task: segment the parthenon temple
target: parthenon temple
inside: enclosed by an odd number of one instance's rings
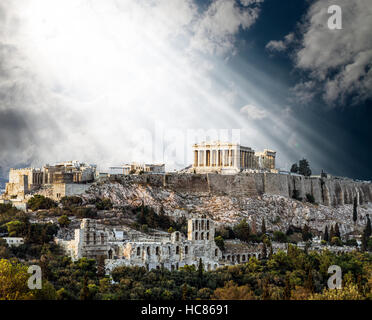
[[[275,161],[276,153],[275,151],[266,149],[262,152],[255,152],[251,147],[245,147],[235,143],[221,142],[217,141],[212,143],[204,142],[193,145],[194,161],[192,169],[199,173],[208,172],[230,172],[238,172],[249,169],[258,170],[275,170]]]

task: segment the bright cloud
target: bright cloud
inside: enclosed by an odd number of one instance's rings
[[[268,113],[263,109],[254,105],[248,104],[240,109],[240,111],[241,113],[246,115],[250,118],[255,120],[259,119],[263,119],[267,117],[268,115]]]
[[[213,2],[201,13],[193,0],[100,1],[76,0],[5,0],[0,3],[0,142],[2,149],[0,157],[0,166],[5,167],[19,163],[39,164],[68,159],[79,159],[111,165],[134,160],[133,150],[137,147],[139,140],[151,141],[155,126],[172,127],[181,129],[210,127],[221,128],[239,128],[245,126],[238,111],[233,108],[234,97],[239,89],[218,69],[224,60],[219,61],[219,54],[226,55],[234,50],[234,46],[239,30],[248,28],[257,20],[260,1],[242,1],[243,7],[231,0],[220,0]],[[153,155],[155,151],[150,148],[143,161],[163,161]],[[160,147],[154,143],[152,149]]]
[[[308,77],[295,91],[301,95],[309,96],[309,83],[313,84],[313,94],[319,93],[327,103],[332,104],[339,102],[344,102],[346,98],[353,97],[354,102],[360,102],[372,97],[372,70],[371,66],[372,56],[372,39],[371,35],[372,25],[372,8],[370,0],[358,0],[352,1],[344,0],[336,1],[342,10],[343,30],[330,30],[327,23],[330,16],[327,12],[327,8],[335,2],[330,0],[317,0],[310,8],[301,27],[302,35],[300,41],[301,45],[294,55],[296,68],[308,72]],[[299,93],[302,86],[303,94]]]

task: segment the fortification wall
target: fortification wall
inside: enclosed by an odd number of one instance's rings
[[[306,198],[306,194],[311,194],[314,198],[315,202],[329,206],[334,206],[348,204],[352,204],[356,196],[358,203],[372,202],[372,186],[370,183],[358,182],[348,179],[325,179],[269,173],[256,173],[229,175],[224,175],[211,173],[207,174],[182,174],[170,173],[168,174],[146,174],[125,176],[121,178],[123,183],[132,183],[145,184],[157,187],[165,187],[179,192],[198,193],[209,193],[236,196],[256,196],[263,193],[274,195],[280,195],[286,197],[292,197],[294,190],[298,190],[298,196],[302,198]]]

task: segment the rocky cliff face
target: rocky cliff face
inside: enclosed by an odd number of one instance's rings
[[[356,231],[360,232],[366,223],[366,214],[372,215],[372,204],[367,202],[371,194],[370,186],[352,182],[326,181],[322,187],[320,181],[307,180],[300,177],[289,177],[296,179],[286,181],[281,178],[279,187],[268,186],[268,177],[255,175],[245,176],[225,176],[189,175],[183,178],[183,175],[161,176],[162,180],[155,176],[139,176],[125,177],[118,180],[113,179],[103,182],[94,184],[83,197],[87,202],[89,198],[100,197],[106,197],[111,199],[116,206],[126,206],[137,207],[143,203],[154,208],[159,213],[162,209],[167,215],[177,218],[183,216],[187,218],[196,215],[205,215],[215,220],[217,224],[234,224],[244,217],[259,232],[262,218],[265,218],[268,229],[286,231],[290,225],[302,227],[307,223],[313,230],[324,231],[325,225],[329,227],[337,222],[343,235]],[[317,203],[324,195],[328,205],[319,204],[315,205],[295,200],[288,197],[292,190],[299,188],[302,196],[311,191]],[[358,221],[355,225],[352,219],[353,204],[353,196],[358,196],[359,191]],[[319,182],[319,188],[314,184]]]

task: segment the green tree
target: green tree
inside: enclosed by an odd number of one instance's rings
[[[265,220],[266,219],[262,218],[262,223],[261,232],[262,234],[266,234],[266,227]]]
[[[329,240],[331,240],[335,235],[334,228],[332,224],[329,235]]]
[[[215,243],[219,248],[222,251],[224,251],[225,247],[225,242],[223,238],[221,237],[223,236],[218,236],[216,237],[215,238]]]
[[[47,197],[40,195],[35,195],[29,199],[27,203],[27,207],[33,211],[43,209],[47,210],[53,208],[57,207],[57,203],[51,199]]]
[[[323,240],[327,242],[329,241],[329,239],[328,226],[326,226],[325,229],[323,237]]]
[[[246,219],[243,219],[242,221],[237,224],[233,227],[233,231],[235,234],[235,236],[239,239],[243,241],[247,241],[249,240],[250,230],[249,224],[246,221]]]
[[[299,168],[297,163],[294,163],[291,167],[290,172],[294,173],[298,173],[299,172]]]
[[[334,235],[340,239],[341,239],[341,236],[338,223],[336,223],[335,228]]]
[[[306,223],[304,227],[302,230],[302,237],[303,241],[307,241],[312,239],[312,232],[311,234],[310,229]]]
[[[367,221],[365,229],[366,229],[366,236],[369,238],[372,234],[372,232],[371,223],[370,218],[368,213],[366,216],[367,217]]]
[[[298,173],[305,176],[311,176],[312,171],[311,170],[309,164],[309,163],[304,157],[303,159],[299,161],[299,168]]]
[[[62,228],[64,227],[68,227],[71,222],[67,215],[62,215],[62,216],[58,218],[58,222],[59,224]]]
[[[30,276],[27,271],[29,269],[25,266],[19,263],[8,261],[10,260],[0,259],[0,300],[26,300],[33,299],[34,295],[28,287],[27,283]]]
[[[353,220],[355,224],[356,222],[358,217],[357,212],[358,203],[357,201],[357,197],[354,197],[353,208]]]

